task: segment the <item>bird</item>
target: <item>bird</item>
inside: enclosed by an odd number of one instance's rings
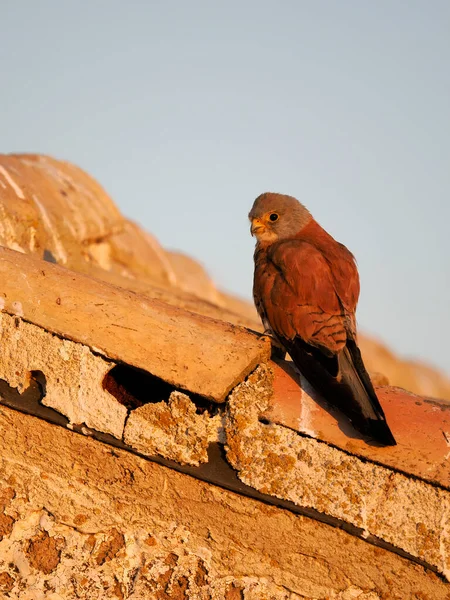
[[[249,213],[251,235],[255,237],[253,294],[255,305],[266,331],[289,355],[299,371],[328,403],[343,412],[359,432],[384,446],[396,446],[396,441],[387,423],[386,418],[364,364],[357,341],[356,311],[360,290],[359,275],[354,255],[319,225],[305,206],[292,196],[268,192],[257,197]]]

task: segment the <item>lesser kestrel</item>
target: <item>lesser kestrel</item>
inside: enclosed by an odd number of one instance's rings
[[[255,264],[253,293],[256,307],[265,327],[286,350],[301,373],[328,403],[337,407],[344,412],[358,430],[385,445],[396,444],[364,364],[357,344],[355,312],[360,290],[358,273],[354,257],[346,247],[339,243],[320,226],[305,207],[293,197],[274,193],[264,193],[256,199],[250,212],[251,232],[257,239],[254,257]]]

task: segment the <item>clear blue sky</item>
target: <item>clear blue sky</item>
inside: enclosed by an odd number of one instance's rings
[[[450,372],[450,2],[446,0],[230,0],[224,1],[2,0],[0,10],[0,152],[41,152],[73,161],[97,177],[125,213],[157,236],[164,246],[179,249],[201,260],[221,288],[251,298],[253,240],[249,236],[247,214],[254,198],[267,189],[297,196],[325,228],[353,251],[358,261],[363,286],[357,318],[361,329],[378,336],[403,355],[425,359]]]

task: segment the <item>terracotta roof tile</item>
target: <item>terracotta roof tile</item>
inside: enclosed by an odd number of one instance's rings
[[[275,422],[333,445],[345,451],[434,483],[450,488],[450,403],[444,401],[422,398],[400,388],[386,387],[377,387],[377,393],[390,427],[398,443],[395,447],[386,448],[368,443],[353,429],[346,419],[318,398],[305,380],[299,376],[290,361],[270,362],[274,373],[274,393],[266,417]]]

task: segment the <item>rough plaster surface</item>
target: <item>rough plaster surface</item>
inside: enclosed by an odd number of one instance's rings
[[[0,598],[207,598],[228,600],[262,598],[326,598],[372,600],[383,598],[441,599],[450,597],[449,587],[430,572],[329,526],[226,492],[8,410],[0,409]],[[218,292],[199,265],[186,258],[165,252],[153,238],[123,218],[98,184],[76,167],[44,157],[0,157],[0,243],[21,254],[2,251],[0,306],[12,315],[0,314],[0,376],[22,391],[27,387],[31,371],[42,371],[47,379],[45,403],[66,415],[70,420],[121,438],[127,410],[102,388],[101,381],[112,365],[80,343],[64,340],[24,321],[22,317],[91,346],[98,337],[99,319],[106,305],[109,331],[97,348],[116,349],[118,333],[124,348],[138,350],[135,365],[147,368],[150,358],[162,378],[219,400],[255,366],[268,355],[249,334],[218,322],[213,323],[166,308],[163,303],[258,329],[253,308]],[[446,491],[361,459],[277,425],[260,424],[257,417],[266,409],[269,375],[261,369],[233,394],[227,417],[228,457],[245,482],[264,492],[311,507],[359,527],[432,564],[449,576],[449,498]],[[200,414],[186,395],[174,393],[168,403],[149,404],[130,413],[124,439],[145,455],[156,453],[193,466],[207,460],[207,444],[217,438],[224,416]],[[392,380],[427,394],[447,395],[448,383],[435,372],[413,364],[399,377],[397,358],[376,354],[377,344],[369,368],[383,371]],[[27,252],[91,276],[87,278],[24,256]],[[232,350],[240,345],[237,358],[230,349],[216,351],[226,338]],[[146,323],[140,348],[135,323]],[[94,277],[139,293],[97,284]],[[214,337],[213,349],[197,354]],[[70,330],[81,321],[88,329]],[[156,309],[157,318],[148,320],[150,309]]]
[[[181,600],[185,598],[218,600],[244,597],[255,600],[264,596],[282,600],[301,598],[296,594],[290,593],[262,578],[222,576],[214,577],[210,571],[210,553],[206,547],[188,548],[189,532],[181,526],[169,523],[164,533],[154,535],[145,530],[120,530],[114,527],[104,532],[82,533],[77,528],[58,523],[46,510],[31,510],[22,496],[9,503],[8,510],[16,516],[11,532],[0,543],[0,591],[5,592],[3,597],[30,600],[69,598],[90,599],[168,599]],[[7,492],[13,488],[2,488]]]
[[[172,392],[167,403],[163,402],[145,405],[132,411],[126,423],[124,434],[124,442],[146,456],[158,454],[166,458],[174,460],[182,464],[198,465],[208,461],[207,450],[210,442],[218,441],[222,422],[219,413],[212,418],[206,410],[201,414],[197,414],[196,407],[187,395],[179,392]]]
[[[298,505],[308,507],[359,527],[367,533],[378,537],[433,565],[448,578],[450,570],[450,543],[448,535],[450,507],[450,497],[447,491],[344,452],[325,443],[302,436],[280,425],[260,423],[259,417],[267,409],[272,391],[272,371],[263,365],[232,393],[225,411],[213,417],[206,411],[198,415],[196,406],[185,393],[173,392],[168,402],[150,403],[131,411],[127,420],[127,409],[101,387],[104,376],[113,365],[94,354],[85,346],[57,337],[17,317],[0,312],[0,378],[22,391],[28,386],[31,371],[42,371],[46,379],[46,395],[43,402],[65,415],[74,423],[85,423],[88,427],[115,435],[143,454],[152,455],[157,454],[184,464],[198,465],[208,460],[207,451],[210,442],[224,439],[222,430],[224,421],[228,459],[243,481],[264,493],[292,501]],[[8,530],[9,524],[7,519],[2,526]]]
[[[6,380],[10,385],[22,392],[28,387],[32,371],[41,371],[46,378],[44,404],[53,408],[67,417],[71,423],[80,424],[111,434],[118,438],[122,437],[127,410],[113,396],[103,389],[102,382],[105,375],[114,365],[95,354],[85,345],[62,339],[32,324],[28,323],[19,317],[0,312],[0,378]]]
[[[19,317],[0,312],[0,378],[22,393],[28,386],[33,372],[41,372],[45,378],[45,395],[41,402],[66,416],[71,424],[83,424],[97,431],[111,434],[145,455],[159,455],[179,462],[196,466],[208,460],[207,450],[210,442],[219,441],[222,423],[220,413],[212,417],[206,410],[199,414],[195,405],[185,393],[173,392],[167,402],[149,403],[128,413],[127,408],[105,389],[102,383],[106,374],[114,367],[114,363],[105,360],[85,345],[61,338],[25,321]],[[150,387],[147,395],[153,396]]]
[[[269,410],[263,415],[267,420],[325,442],[350,454],[358,456],[433,484],[445,489],[450,489],[450,456],[449,452],[450,438],[450,404],[445,401],[433,400],[419,397],[398,388],[388,387],[380,387],[376,389],[377,395],[392,431],[397,441],[397,446],[387,448],[370,443],[356,432],[344,416],[316,395],[305,379],[301,377],[288,361],[271,361],[269,365],[274,374],[273,389]]]
[[[145,405],[130,412],[124,428],[127,409],[102,388],[103,377],[113,366],[81,344],[62,339],[26,322],[18,316],[0,313],[0,378],[22,391],[28,386],[31,371],[42,371],[46,379],[44,403],[64,414],[74,423],[84,423],[89,427],[124,438],[125,442],[143,454],[157,454],[184,464],[198,465],[208,460],[207,451],[210,441],[218,441],[224,419],[228,459],[243,481],[264,493],[292,501],[301,506],[309,507],[363,529],[366,533],[379,537],[434,566],[448,578],[450,570],[450,543],[448,535],[450,507],[450,498],[447,491],[348,454],[319,441],[304,437],[282,426],[261,423],[258,418],[267,409],[272,391],[272,372],[267,366],[261,366],[231,394],[225,413],[210,417],[207,411],[198,414],[195,404],[185,394],[173,392],[168,401]],[[1,526],[7,531],[11,524],[7,517]]]
[[[0,302],[4,311],[10,314],[19,314],[16,304],[20,304],[20,315],[30,322],[56,334],[98,349],[103,356],[145,370],[177,387],[222,403],[232,388],[239,383],[261,362],[270,358],[270,341],[240,327],[189,312],[71,271],[58,265],[45,263],[35,258],[0,246]]]
[[[299,599],[382,600],[443,600],[449,597],[450,588],[434,574],[386,550],[375,547],[343,531],[210,485],[37,419],[0,406],[0,588],[4,597],[16,600],[75,598],[125,599],[295,600]]]
[[[228,416],[225,422],[227,445],[227,457],[242,481],[262,492],[292,501],[298,505],[312,508],[352,524],[402,549],[434,566],[449,579],[450,573],[450,495],[447,491],[348,454],[325,443],[303,436],[278,425],[259,422],[259,417],[268,407],[272,390],[271,382],[272,374],[268,366],[261,366],[242,384],[235,389],[228,400]]]

